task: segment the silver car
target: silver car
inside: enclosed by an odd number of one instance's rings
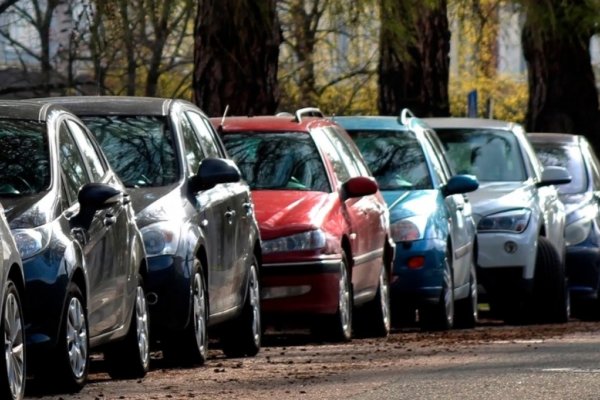
[[[480,182],[479,189],[469,195],[478,232],[478,248],[477,261],[479,281],[483,286],[493,313],[509,322],[566,322],[569,318],[570,304],[564,264],[565,252],[565,211],[554,185],[571,181],[565,168],[555,167],[542,167],[525,135],[524,129],[519,124],[485,119],[429,118],[425,121],[438,133],[456,173],[475,174]]]

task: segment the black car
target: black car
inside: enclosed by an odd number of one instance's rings
[[[0,254],[2,261],[0,265],[0,330],[4,344],[4,362],[0,362],[0,399],[22,400],[24,396],[26,375],[25,327],[24,325],[22,300],[24,296],[25,285],[22,261],[5,218],[2,206],[0,206]]]
[[[60,107],[27,102],[3,101],[0,106],[0,199],[4,205],[7,219],[24,264],[25,285],[27,290],[25,319],[28,354],[33,362],[35,376],[66,391],[79,390],[87,378],[90,348],[103,346],[108,369],[112,376],[142,377],[149,367],[148,311],[145,299],[146,260],[141,233],[136,226],[132,206],[119,179],[111,169],[94,138],[77,117]]]
[[[113,167],[128,188],[148,255],[149,271],[147,283],[153,335],[160,343],[164,356],[178,363],[203,364],[207,354],[207,327],[215,327],[226,356],[253,356],[259,351],[261,340],[259,274],[260,242],[249,187],[242,181],[237,167],[227,156],[221,141],[204,113],[191,103],[182,100],[135,97],[83,97],[43,99],[64,106],[79,116],[95,135]]]

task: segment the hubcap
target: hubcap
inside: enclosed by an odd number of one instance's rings
[[[389,288],[386,269],[382,268],[379,281],[381,306],[384,328],[386,332],[389,332],[391,326],[390,311]]]
[[[72,297],[69,303],[66,325],[66,341],[68,354],[72,373],[78,379],[83,376],[87,366],[88,354],[87,329],[85,316],[82,305],[78,298]]]
[[[252,265],[250,272],[249,292],[250,298],[250,302],[252,309],[253,317],[252,326],[252,330],[255,344],[260,344],[261,325],[260,314],[260,292],[256,269],[255,265]]]
[[[200,274],[196,273],[194,277],[193,314],[194,312],[194,325],[196,342],[199,353],[203,356],[206,354],[207,346],[207,339],[205,318],[206,312],[206,301]]]
[[[140,359],[145,367],[149,364],[149,343],[148,339],[149,335],[149,322],[147,305],[143,288],[139,286],[137,287],[136,302],[136,325],[138,345]]]
[[[12,292],[7,295],[3,318],[5,350],[5,358],[8,381],[11,393],[14,398],[18,399],[23,397],[25,379],[24,374],[24,336],[21,312],[17,298]]]
[[[350,336],[350,293],[347,282],[347,273],[345,265],[343,263],[341,270],[339,282],[339,309],[340,319],[342,330],[345,336],[348,337]]]

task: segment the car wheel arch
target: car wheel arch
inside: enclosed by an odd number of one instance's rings
[[[22,267],[15,263],[10,266],[9,271],[6,277],[11,280],[16,286],[20,296],[24,301],[25,288],[25,284],[23,272]]]

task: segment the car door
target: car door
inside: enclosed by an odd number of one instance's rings
[[[90,336],[93,337],[109,331],[115,327],[118,321],[116,299],[118,298],[116,284],[116,273],[115,266],[110,261],[108,243],[111,239],[108,232],[110,227],[106,222],[106,210],[96,212],[89,228],[74,227],[71,232],[72,237],[81,244],[87,277],[88,316]],[[79,148],[65,120],[59,124],[58,135],[59,157],[63,186],[63,193],[67,195],[69,202],[68,214],[74,216],[79,210],[77,199],[79,189],[84,185],[92,181],[90,173]]]
[[[232,249],[234,245],[234,236],[229,192],[224,185],[218,184],[212,188],[200,191],[194,195],[194,206],[196,212],[192,222],[200,226],[204,233],[208,263],[208,285],[210,314],[214,315],[228,310],[232,301],[232,283],[235,278],[232,269]],[[196,174],[200,163],[206,156],[199,139],[183,110],[178,110],[175,114],[183,142],[186,169],[188,178]]]
[[[233,234],[231,246],[228,251],[230,256],[232,278],[231,295],[227,302],[226,307],[230,308],[242,305],[244,300],[246,279],[248,271],[249,259],[253,250],[253,243],[250,242],[252,225],[253,209],[248,186],[244,181],[221,184],[223,190],[227,190],[229,194],[226,204],[227,227]],[[227,158],[224,147],[207,118],[194,110],[188,110],[186,113],[201,143],[203,150],[207,157],[218,158]]]

